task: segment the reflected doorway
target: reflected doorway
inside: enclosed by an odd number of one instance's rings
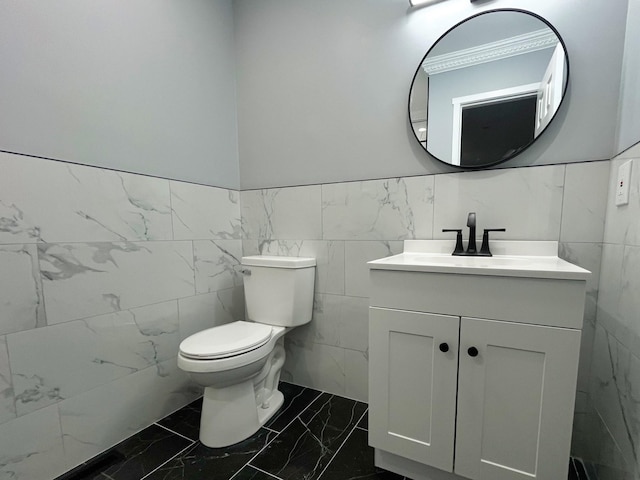
[[[515,155],[534,140],[537,96],[533,95],[505,99],[488,103],[466,106],[462,108],[460,156],[460,165],[467,167],[480,166],[489,162],[497,162]]]

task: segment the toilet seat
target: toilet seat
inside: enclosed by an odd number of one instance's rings
[[[180,344],[180,354],[187,358],[195,360],[211,360],[222,359],[240,355],[259,348],[264,345],[272,338],[273,326],[253,322],[237,321],[231,323],[207,329],[190,336]]]

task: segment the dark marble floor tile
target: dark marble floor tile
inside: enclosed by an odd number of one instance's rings
[[[366,430],[368,430],[368,408],[364,415],[360,421],[357,426]]]
[[[381,469],[374,466],[374,452],[373,448],[369,447],[367,442],[368,432],[364,430],[357,428],[351,434],[327,467],[320,478],[322,480],[342,480],[365,479],[396,480],[401,480],[405,477]]]
[[[583,463],[579,459],[573,458],[571,460],[571,465],[575,471],[575,480],[588,480],[589,478],[584,467]],[[571,479],[571,469],[569,478]]]
[[[270,441],[277,434],[265,429],[260,429],[256,434],[244,441],[229,447],[215,449],[206,447],[199,442],[151,474],[146,480],[228,480],[237,472]]]
[[[113,464],[102,470],[102,474],[113,480],[138,480],[168,460],[182,450],[189,446],[192,442],[170,432],[156,425],[151,426],[117,445],[112,450],[122,455],[122,460]],[[98,474],[95,478],[104,478]]]
[[[280,410],[264,426],[279,432],[280,432],[314,400],[321,392],[316,390],[284,382],[280,382],[279,389],[284,394],[284,403]]]
[[[250,466],[245,466],[232,480],[276,480],[279,478],[263,472],[258,470]]]
[[[200,418],[202,406],[202,398],[200,398],[170,415],[159,421],[157,423],[169,429],[187,437],[195,441],[199,439]]]
[[[360,419],[363,414],[367,409],[367,404],[350,399],[326,393],[322,393],[300,416],[303,423],[308,423],[315,419],[322,419],[323,422],[328,423],[335,427],[348,426],[354,426]]]
[[[323,393],[316,401],[276,437],[271,444],[252,461],[251,465],[285,480],[295,480],[299,479],[312,480],[317,478],[354,427],[366,409],[366,405],[352,400]]]
[[[579,477],[574,464],[573,459],[570,459],[569,464],[568,480],[580,480],[580,477]]]

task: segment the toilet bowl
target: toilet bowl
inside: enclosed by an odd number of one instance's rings
[[[200,441],[208,447],[217,448],[235,444],[251,436],[274,415],[283,403],[284,398],[278,387],[281,370],[285,360],[284,336],[288,330],[311,320],[316,259],[304,257],[251,256],[242,258],[247,314],[249,321],[238,321],[214,327],[191,335],[180,344],[178,367],[188,373],[192,380],[205,388],[200,426]]]

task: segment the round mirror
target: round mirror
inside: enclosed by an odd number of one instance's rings
[[[487,11],[466,19],[446,32],[430,49],[420,63],[412,81],[409,99],[409,118],[416,138],[430,155],[443,162],[465,168],[478,168],[493,165],[511,159],[528,147],[542,134],[554,117],[562,101],[568,84],[569,64],[564,44],[557,31],[545,20],[537,15],[520,10],[509,9]]]

